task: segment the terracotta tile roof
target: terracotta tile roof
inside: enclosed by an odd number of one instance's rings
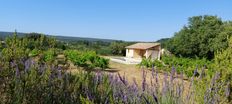
[[[147,49],[160,45],[160,43],[138,43],[131,45],[124,48],[135,49]]]

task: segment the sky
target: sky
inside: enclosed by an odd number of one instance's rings
[[[188,24],[188,18],[193,16],[204,15],[215,15],[219,17],[224,21],[228,20],[232,20],[232,0],[0,0],[0,31],[14,31],[15,29],[19,32],[35,32],[53,35],[68,36],[113,39],[132,41],[155,41],[162,38],[169,38],[173,36],[175,32],[178,32],[183,26]]]

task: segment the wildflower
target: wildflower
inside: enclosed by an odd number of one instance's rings
[[[194,76],[198,76],[199,75],[198,70],[198,69],[197,67],[194,71],[193,77]]]
[[[231,92],[230,91],[230,83],[228,81],[225,89],[225,94],[228,99],[229,97]]]
[[[123,83],[126,87],[127,83],[126,81],[124,76],[123,79],[119,73],[118,73],[119,78],[122,83]]]
[[[146,87],[146,73],[143,68],[142,78],[143,76],[142,85],[142,90],[145,91]]]
[[[123,100],[126,104],[127,102],[127,95],[125,94],[123,94]]]
[[[158,99],[154,93],[153,94],[153,98],[157,104],[158,104]]]
[[[152,78],[154,78],[154,73],[155,69],[154,71],[154,65],[152,63]]]
[[[146,104],[150,104],[149,100],[143,95],[142,95],[145,100]]]
[[[138,85],[135,78],[133,78],[133,80],[135,87],[138,87]]]
[[[164,78],[164,83],[162,91],[162,92],[163,97],[166,93],[168,89],[168,84],[167,77],[167,73],[165,73]]]
[[[201,71],[200,78],[201,80],[205,75],[205,70],[206,66],[204,66]]]
[[[62,69],[61,71],[61,67],[58,67],[58,79],[61,79],[62,75],[61,74]]]
[[[111,85],[114,85],[112,84],[116,81],[114,81],[114,76],[110,73],[108,76],[109,80]]]
[[[18,66],[16,66],[16,70],[15,75],[17,77],[19,77],[20,73]]]
[[[39,73],[44,74],[45,70],[47,67],[45,64],[43,65],[39,65],[39,67],[38,70],[39,68]]]
[[[172,68],[170,79],[171,83],[173,83],[175,72],[176,72],[174,66]]]
[[[24,69],[26,73],[29,69],[30,67],[30,60],[29,59],[25,61],[24,64],[25,68]]]
[[[156,86],[159,87],[158,77],[158,73],[156,69],[155,78],[156,76],[155,82],[156,80]]]

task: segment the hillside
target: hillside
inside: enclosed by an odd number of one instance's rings
[[[108,42],[119,41],[121,40],[106,39],[93,38],[79,37],[64,36],[56,36],[48,35],[46,36],[51,36],[56,38],[57,40],[69,42],[74,41],[84,40],[89,41],[99,41]],[[13,34],[13,32],[4,32],[0,31],[0,39],[4,39],[9,36],[12,36]],[[22,37],[26,35],[28,33],[21,33],[19,32],[17,33],[19,37]]]

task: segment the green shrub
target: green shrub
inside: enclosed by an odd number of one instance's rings
[[[141,68],[141,66],[145,66],[147,68],[152,68],[154,65],[154,67],[163,68],[164,66],[161,61],[157,60],[153,60],[149,58],[147,59],[145,58],[144,57],[139,65]]]
[[[232,63],[231,65],[232,59],[232,38],[230,38],[229,41],[228,45],[230,46],[226,49],[222,51],[217,53],[215,56],[215,63],[213,65],[214,70],[220,73],[221,75],[221,79],[224,83],[225,87],[227,83],[227,85],[231,90],[232,88]],[[231,94],[226,98],[230,101],[232,101],[232,94]]]
[[[43,60],[46,62],[50,62],[54,61],[57,54],[56,55],[55,49],[50,49],[46,51],[44,51],[43,56]]]
[[[34,57],[40,54],[41,52],[41,51],[37,49],[33,49],[29,54],[29,57]]]
[[[64,53],[67,59],[71,61],[76,65],[82,67],[89,68],[87,69],[99,68],[103,69],[108,68],[109,62],[109,60],[98,56],[94,51],[83,52],[75,50],[66,50]]]
[[[184,73],[185,75],[189,77],[193,76],[194,70],[197,68],[204,68],[202,67],[206,68],[210,66],[211,64],[211,62],[204,58],[202,59],[195,58],[197,59],[183,58],[181,56],[181,58],[173,56],[162,56],[162,59],[160,60],[145,59],[144,57],[139,65],[140,66],[146,66],[144,67],[151,68],[153,66],[158,68],[159,70],[164,71],[168,71],[170,72],[172,67],[175,66],[177,73],[185,72]],[[211,71],[210,69],[209,71]]]
[[[193,74],[195,69],[198,68],[200,69],[204,67],[205,68],[210,67],[212,63],[213,62],[209,61],[205,58],[200,59],[196,57],[195,59],[193,58],[185,58],[181,57],[169,56],[162,56],[162,59],[161,60],[165,63],[163,64],[170,66],[168,67],[176,66],[176,69],[178,73],[182,72],[189,77],[191,77]]]

